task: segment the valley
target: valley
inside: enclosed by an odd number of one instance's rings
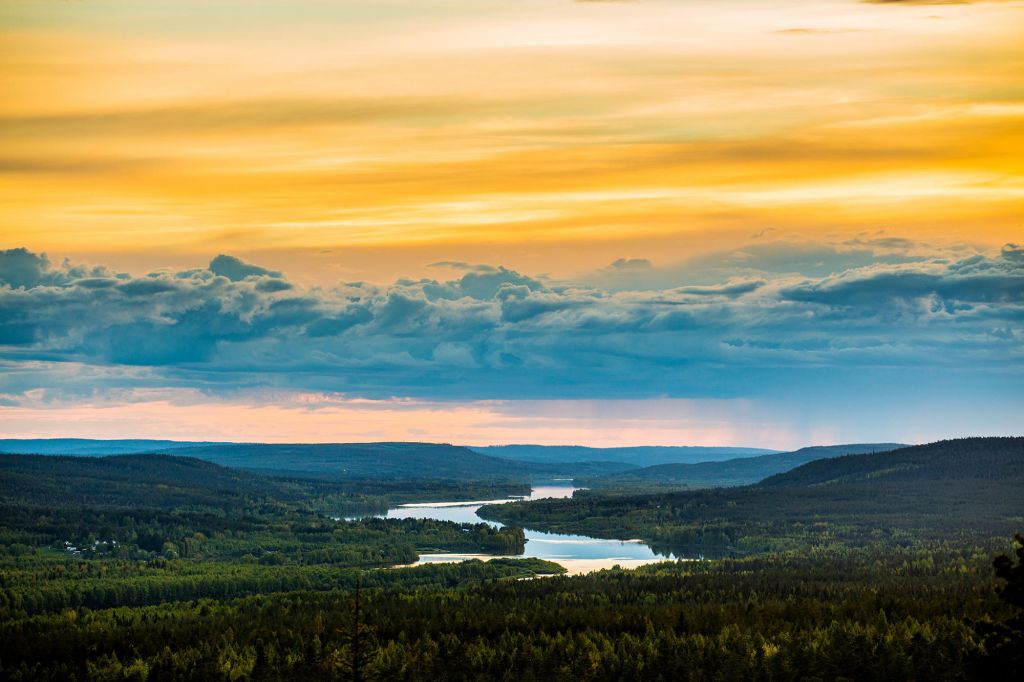
[[[643,670],[680,671],[721,664],[731,677],[783,676],[809,665],[858,672],[868,679],[930,675],[942,680],[1003,664],[985,623],[1013,622],[1013,607],[1001,601],[991,564],[1024,520],[1018,492],[1024,484],[1024,438],[974,438],[878,451],[874,446],[850,446],[693,464],[654,465],[688,471],[720,466],[723,477],[763,459],[760,471],[795,465],[749,485],[702,487],[709,479],[695,477],[674,490],[633,476],[587,490],[568,480],[534,480],[536,462],[509,462],[466,480],[462,449],[418,444],[309,447],[182,447],[156,454],[0,455],[0,670],[7,679],[130,677],[154,679],[337,677],[352,661],[345,633],[365,626],[371,654],[364,662],[371,674],[385,679],[432,674],[454,679],[496,675],[495,660],[526,676],[649,677]],[[231,469],[208,460],[227,457],[253,466]],[[560,471],[591,462],[541,462]],[[352,599],[361,600],[359,621],[351,621]],[[35,647],[24,644],[35,633],[46,633]]]

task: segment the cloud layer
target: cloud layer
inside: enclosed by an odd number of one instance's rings
[[[330,288],[298,288],[280,273],[222,254],[204,268],[133,275],[65,262],[58,264],[25,248],[0,252],[0,393],[16,403],[29,393],[70,399],[104,390],[187,387],[220,394],[265,387],[338,393],[350,397],[440,399],[643,398],[660,397],[733,398],[819,390],[845,382],[866,392],[915,373],[926,381],[965,382],[979,391],[1022,374],[1024,363],[1024,247],[1008,243],[1000,252],[958,258],[890,256],[856,247],[805,246],[821,257],[804,260],[803,273],[780,259],[787,246],[775,244],[719,256],[720,269],[695,261],[690,278],[682,270],[658,271],[645,261],[621,259],[593,276],[590,284],[547,281],[498,266],[459,264],[461,276],[454,280],[407,279],[385,286],[350,281]],[[620,273],[653,279],[628,287],[593,284]],[[733,271],[742,259],[741,272],[715,282],[693,283],[721,270]],[[833,253],[832,267],[824,267],[826,251]],[[673,278],[677,286],[652,287]]]

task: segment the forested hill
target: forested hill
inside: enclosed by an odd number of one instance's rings
[[[565,500],[544,500],[483,507],[479,512],[482,517],[539,530],[623,539],[636,538],[684,556],[721,551],[751,552],[840,544],[857,545],[957,538],[980,542],[1020,531],[1024,506],[1020,502],[1024,483],[1024,438],[970,438],[909,447],[876,454],[852,455],[812,462],[750,486],[635,494],[611,494],[594,489]]]
[[[949,440],[872,454],[852,455],[814,461],[791,470],[768,478],[758,485],[766,487],[791,486],[814,486],[862,483],[937,481],[954,482],[961,479],[973,479],[1024,480],[1024,437],[992,437]]]
[[[775,474],[784,472],[811,461],[838,456],[880,452],[905,447],[901,444],[891,443],[873,443],[807,447],[796,451],[730,459],[723,461],[708,461],[692,464],[665,464],[641,468],[588,480],[588,485],[599,487],[606,486],[655,485],[698,488],[703,487],[736,486],[755,483]]]
[[[633,466],[642,467],[673,463],[692,463],[727,460],[732,458],[756,456],[774,453],[779,451],[759,448],[684,446],[639,446],[599,448],[573,445],[551,446],[522,444],[494,446],[470,447],[474,451],[490,456],[523,461],[548,463],[591,462],[617,462]]]
[[[158,508],[197,506],[224,508],[233,507],[253,497],[300,498],[296,485],[229,469],[198,459],[165,455],[133,455],[98,457],[79,457],[0,454],[0,499],[7,503],[40,504],[71,506],[153,507]]]
[[[334,513],[379,513],[396,504],[433,499],[495,499],[511,495],[524,495],[530,490],[528,485],[507,480],[473,481],[462,479],[389,479],[280,474],[233,469],[195,458],[162,454],[83,457],[0,454],[0,506],[39,505],[47,508],[216,509],[227,511],[266,511],[288,505]]]
[[[568,476],[605,473],[621,470],[627,465],[611,463],[542,464],[514,461],[483,455],[464,447],[443,444],[404,442],[342,444],[232,444],[176,449],[173,454],[186,455],[230,467],[267,471],[327,474],[335,476],[366,478],[410,478],[484,480],[499,479],[526,479],[543,476]]]

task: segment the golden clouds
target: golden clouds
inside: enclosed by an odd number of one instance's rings
[[[15,3],[4,11],[0,73],[10,86],[0,98],[0,213],[5,241],[65,253],[162,248],[184,254],[234,246],[241,239],[248,250],[446,244],[452,258],[475,243],[555,243],[631,239],[638,254],[646,240],[691,232],[779,227],[802,231],[898,228],[911,236],[950,238],[964,235],[995,245],[1019,235],[1024,166],[1022,10],[1019,1],[985,6],[888,7],[833,0],[807,8],[805,3],[558,3],[259,3],[225,3],[214,18],[200,5],[168,3],[139,8],[120,2],[38,8],[38,3]]]

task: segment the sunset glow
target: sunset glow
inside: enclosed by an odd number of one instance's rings
[[[0,250],[10,249],[0,271],[0,435],[140,435],[265,440],[401,440],[759,445],[778,448],[846,438],[873,418],[872,439],[909,441],[950,435],[981,414],[992,432],[1019,431],[1024,371],[1024,1],[942,4],[842,0],[582,2],[555,0],[159,2],[13,0],[0,8]],[[646,404],[656,417],[593,422],[589,404],[620,399]],[[889,382],[908,414],[893,420],[869,398]],[[222,253],[255,270],[219,270],[210,262]],[[409,401],[407,407],[364,408],[359,401]],[[309,394],[329,396],[329,405],[294,406]],[[153,399],[147,391],[188,392],[189,399]],[[557,400],[577,403],[558,417]],[[905,381],[924,366],[927,381]]]

